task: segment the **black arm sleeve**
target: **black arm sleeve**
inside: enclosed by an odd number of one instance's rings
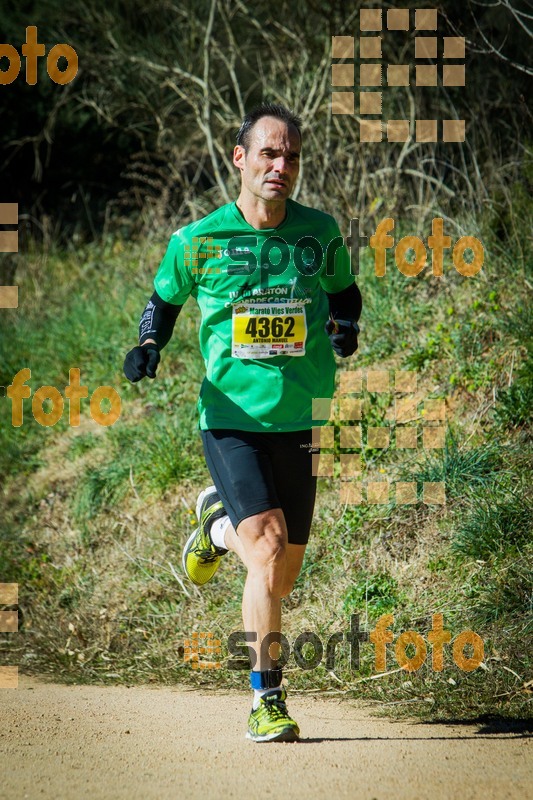
[[[361,315],[362,307],[362,299],[360,290],[355,282],[340,292],[332,294],[326,293],[328,298],[330,313],[333,319],[352,320],[356,323]]]
[[[161,350],[168,342],[172,335],[176,320],[183,305],[174,305],[161,299],[155,290],[141,317],[139,325],[139,343],[141,346],[146,339],[154,339],[158,346]]]

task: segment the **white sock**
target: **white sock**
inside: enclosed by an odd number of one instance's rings
[[[276,689],[282,689],[281,685],[277,687],[272,687],[268,689],[264,689],[260,690],[254,689],[254,696],[253,700],[252,709],[255,710],[258,708],[260,699],[263,695]]]
[[[231,522],[228,515],[216,520],[212,524],[209,533],[211,539],[214,545],[223,549],[227,549],[225,542],[225,533]]]

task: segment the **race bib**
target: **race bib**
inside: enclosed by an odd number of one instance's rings
[[[243,302],[233,305],[232,316],[232,357],[247,359],[267,358],[278,355],[303,356],[305,352],[307,328],[304,304],[296,302],[284,304],[268,303],[248,303]]]

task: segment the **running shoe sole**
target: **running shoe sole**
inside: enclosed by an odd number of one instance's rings
[[[206,497],[216,491],[216,487],[214,485],[207,488],[200,493],[197,502],[195,510],[197,519],[199,523],[198,527],[196,527],[188,538],[182,552],[182,566],[185,573],[194,584],[198,586],[205,585],[203,584],[198,584],[190,578],[186,565],[186,561],[190,545],[191,545],[199,530],[200,524],[200,519],[201,507]]]
[[[260,736],[255,736],[248,731],[245,735],[245,738],[258,743],[265,742],[271,742],[275,741],[280,742],[294,742],[299,741],[299,737],[293,728],[289,728],[276,734]]]

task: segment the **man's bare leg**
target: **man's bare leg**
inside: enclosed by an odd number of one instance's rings
[[[250,643],[257,655],[255,670],[262,671],[273,668],[279,655],[279,644],[275,643],[269,648],[270,653],[260,647],[262,641],[270,632],[281,632],[281,598],[289,594],[301,567],[305,550],[305,545],[288,544],[285,520],[281,509],[273,509],[247,518],[239,524],[237,534],[231,524],[225,531],[225,543],[227,548],[237,553],[247,568],[248,572],[243,594],[242,607],[244,630],[257,633],[256,643]]]

